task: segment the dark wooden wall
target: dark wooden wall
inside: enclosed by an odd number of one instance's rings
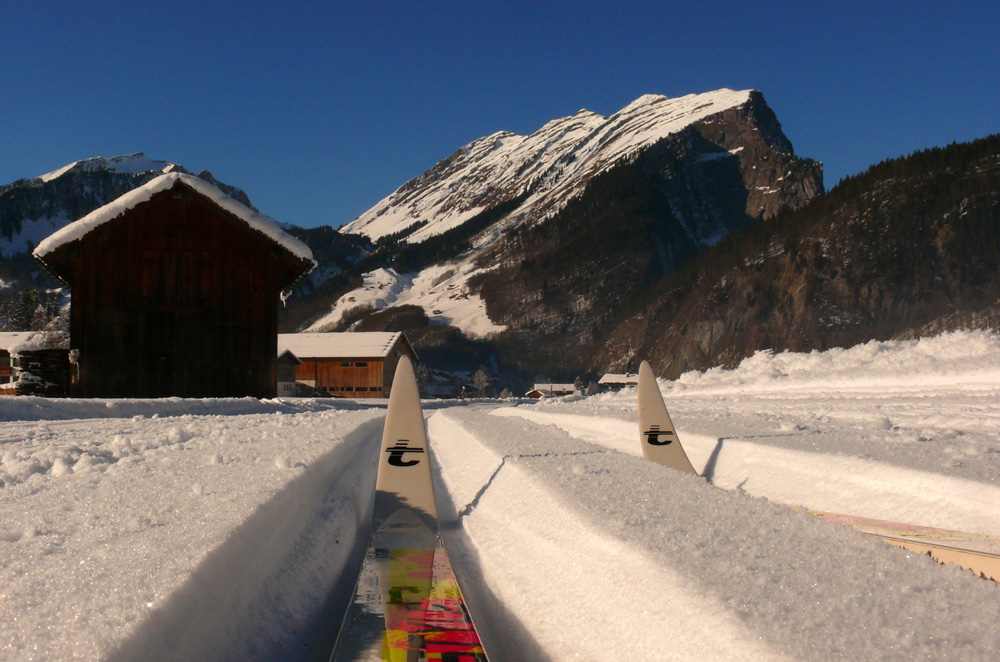
[[[276,386],[277,312],[279,289],[277,246],[203,198],[181,187],[156,194],[149,202],[88,233],[73,250],[70,281],[72,290],[71,346],[79,350],[80,377],[75,394],[85,397],[228,397],[239,396],[274,397]]]

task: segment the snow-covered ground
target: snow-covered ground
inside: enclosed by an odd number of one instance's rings
[[[758,354],[735,370],[690,374],[660,385],[691,460],[707,480],[674,472],[640,459],[634,390],[573,400],[425,402],[446,540],[492,660],[562,659],[996,659],[1000,651],[1000,587],[953,566],[944,566],[786,507],[790,504],[1000,536],[1000,335],[959,333],[916,342],[880,343],[814,354]],[[370,514],[375,457],[385,403],[319,400],[270,401],[244,400],[84,401],[0,398],[0,656],[2,660],[135,659],[322,659],[354,581],[364,520]]]

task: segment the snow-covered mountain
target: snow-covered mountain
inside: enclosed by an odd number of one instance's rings
[[[162,174],[172,172],[195,174],[180,165],[166,161],[152,159],[141,152],[112,158],[96,157],[77,161],[37,177],[17,181],[0,187],[0,257],[11,257],[30,253],[40,241],[69,223],[78,219]],[[196,176],[211,183],[245,205],[252,207],[246,193],[239,188],[220,182],[205,169]]]
[[[823,189],[819,165],[794,159],[791,146],[759,92],[723,90],[673,99],[653,94],[642,96],[608,118],[583,109],[574,115],[550,121],[529,137],[502,131],[474,141],[404,185],[342,229],[347,232],[364,234],[374,239],[403,232],[408,242],[419,242],[456,227],[488,209],[516,199],[519,203],[504,216],[505,225],[536,222],[561,210],[569,200],[583,193],[592,178],[622,162],[633,162],[660,141],[697,126],[707,140],[691,158],[694,164],[706,164],[719,159],[740,164],[747,190],[747,211],[751,216],[770,215],[785,205],[798,206]],[[687,226],[693,240],[710,243],[725,233],[724,223]],[[774,157],[759,162],[762,143],[770,147]]]
[[[563,350],[574,347],[573,363],[595,348],[617,317],[653,284],[729,234],[776,215],[780,210],[801,207],[823,191],[821,163],[797,157],[760,91],[727,89],[673,99],[658,95],[644,95],[607,118],[586,110],[550,121],[528,137],[501,131],[472,142],[405,184],[341,230],[377,240],[383,259],[365,262],[350,287],[329,294],[323,306],[314,305],[302,328],[317,331],[362,325],[399,324],[397,308],[419,306],[429,325],[452,325],[471,338],[489,340],[500,356],[526,370],[572,371]]]

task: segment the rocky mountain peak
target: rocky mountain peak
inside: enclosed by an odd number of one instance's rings
[[[418,243],[458,227],[484,211],[518,198],[520,204],[504,216],[503,225],[535,223],[552,216],[584,191],[591,178],[621,163],[638,160],[664,140],[696,132],[686,138],[695,163],[731,156],[739,163],[747,200],[746,213],[753,218],[768,217],[785,205],[798,206],[823,189],[820,165],[796,158],[773,113],[757,91],[721,90],[675,98],[652,94],[642,96],[607,118],[584,109],[574,115],[551,120],[527,137],[504,131],[474,141],[406,184],[342,229],[346,232],[363,234],[374,240],[390,234],[406,234],[406,242]],[[751,172],[760,158],[770,163],[762,172]],[[712,170],[714,166],[704,165],[701,170]]]
[[[451,327],[470,338],[488,338],[498,356],[526,368],[563,369],[552,359],[568,346],[587,353],[614,326],[616,317],[652,285],[731,233],[775,216],[781,209],[801,207],[823,190],[821,163],[797,157],[761,92],[724,90],[673,98],[652,94],[642,96],[607,118],[586,110],[550,121],[528,136],[501,131],[469,143],[401,187],[342,230],[376,240],[376,249],[326,302],[312,301],[300,329],[387,328],[412,331],[419,340],[431,328]],[[391,287],[374,284],[379,271],[390,267],[396,276]],[[403,328],[418,321],[427,328]]]

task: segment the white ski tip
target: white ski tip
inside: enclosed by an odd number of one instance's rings
[[[681,445],[661,394],[653,372],[647,361],[642,361],[639,372],[638,391],[638,409],[640,440],[644,458],[674,469],[697,475]]]
[[[409,358],[402,355],[397,366],[391,388],[381,446],[376,487],[377,492],[385,494],[380,499],[386,501],[385,496],[395,496],[399,504],[418,510],[423,514],[436,519],[437,514],[433,491],[427,436],[414,370]]]

